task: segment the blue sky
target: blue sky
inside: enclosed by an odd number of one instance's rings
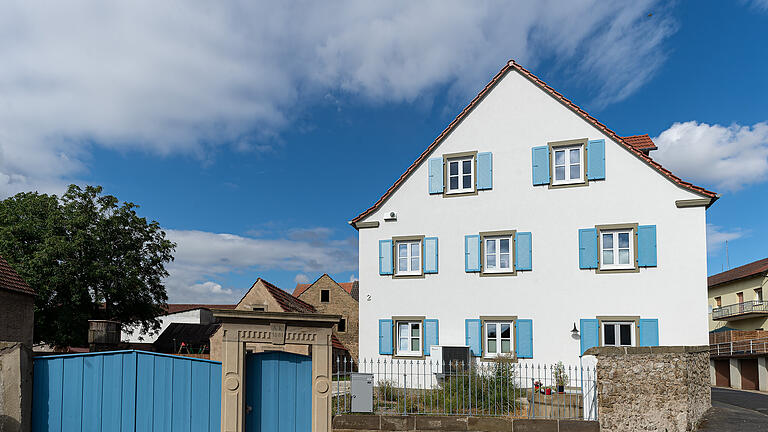
[[[86,0],[60,10],[36,10],[22,2],[0,13],[0,53],[6,59],[0,73],[0,178],[0,196],[27,190],[60,193],[69,182],[104,185],[106,192],[141,205],[140,214],[158,221],[179,245],[168,282],[171,302],[235,302],[258,276],[287,289],[327,272],[341,282],[357,277],[357,235],[346,222],[372,204],[510,58],[515,59],[621,135],[649,133],[661,148],[651,155],[684,178],[723,194],[708,212],[709,273],[721,272],[725,264],[723,242],[728,239],[730,267],[768,256],[767,202],[768,180],[768,2],[636,2],[628,7],[607,2],[533,2],[529,4],[440,2],[374,4],[335,2],[331,8],[290,3],[257,6],[234,2],[211,9],[203,4],[136,2],[130,5],[96,7]]]

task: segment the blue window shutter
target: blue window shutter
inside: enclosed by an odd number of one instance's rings
[[[658,319],[640,319],[639,322],[639,346],[659,346],[659,338]]]
[[[443,193],[444,183],[443,162],[443,158],[432,158],[428,160],[429,182],[429,194],[439,194]]]
[[[478,357],[482,355],[482,321],[479,319],[465,319],[465,344],[469,346],[471,355]]]
[[[598,267],[597,233],[597,228],[592,228],[588,229],[579,229],[579,267],[582,269],[594,269]]]
[[[431,346],[435,345],[439,345],[439,327],[437,319],[424,319],[424,340],[423,349],[424,355],[430,355],[430,350]]]
[[[379,240],[379,271],[380,275],[393,275],[393,262],[392,255],[393,251],[392,244],[392,240]]]
[[[653,267],[657,266],[657,253],[656,230],[656,225],[644,225],[638,227],[637,237],[638,251],[638,256],[637,258],[639,267]]]
[[[493,175],[492,160],[492,153],[490,152],[477,153],[477,171],[476,175],[477,187],[478,190],[492,189],[492,179]]]
[[[532,165],[533,185],[542,185],[550,183],[550,169],[549,150],[548,146],[541,146],[532,148]]]
[[[393,321],[390,319],[379,319],[379,354],[385,355],[389,355],[393,354]]]
[[[465,272],[480,272],[480,235],[465,235]]]
[[[588,180],[601,180],[605,179],[605,141],[602,139],[598,140],[594,140],[588,141],[586,152],[587,152],[587,176]]]
[[[517,271],[528,270],[532,270],[532,234],[529,232],[517,232],[515,238],[515,268]]]
[[[427,274],[438,273],[438,237],[428,237],[424,239],[424,273]]]
[[[582,356],[586,350],[590,348],[599,346],[599,323],[597,319],[580,319],[580,332],[581,354]]]
[[[518,358],[533,358],[533,338],[532,319],[520,319],[515,322],[516,329],[515,333],[516,337],[516,354]]]

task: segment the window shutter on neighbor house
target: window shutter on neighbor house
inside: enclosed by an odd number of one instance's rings
[[[393,354],[393,321],[390,319],[379,319],[379,354],[385,355],[389,355]]]
[[[529,232],[517,232],[515,238],[515,268],[517,271],[532,270],[532,234]]]
[[[579,267],[582,269],[594,269],[598,267],[597,232],[597,228],[592,228],[588,229],[579,229]]]
[[[492,153],[490,152],[477,153],[477,176],[476,174],[477,189],[480,190],[492,189],[493,168],[492,167]]]
[[[430,350],[431,346],[435,345],[439,345],[439,327],[437,319],[424,319],[424,335],[423,352],[426,356],[430,355]]]
[[[482,355],[482,321],[479,319],[465,319],[465,344],[469,346],[471,355],[478,357]]]
[[[658,319],[640,319],[639,322],[639,346],[659,346],[659,338]]]
[[[602,139],[598,140],[592,140],[588,142],[586,150],[587,156],[587,176],[588,180],[601,180],[605,179],[605,141]]]
[[[599,346],[599,323],[597,319],[580,319],[580,333],[581,355],[589,348]]]
[[[532,169],[533,185],[542,185],[550,183],[550,169],[549,150],[548,146],[541,146],[532,148]]]
[[[533,338],[532,319],[520,319],[515,322],[516,352],[516,356],[519,358],[533,358]]]
[[[642,225],[644,226],[638,226],[637,238],[638,252],[637,262],[639,267],[653,267],[657,266],[657,254],[656,231],[656,225]]]
[[[443,158],[432,158],[428,160],[429,184],[429,194],[439,194],[443,193],[444,189]]]
[[[379,271],[380,275],[393,275],[393,262],[392,255],[393,251],[392,244],[392,240],[379,240]]]
[[[424,273],[429,274],[438,273],[438,237],[428,237],[424,239]]]
[[[481,267],[480,260],[480,242],[481,240],[479,235],[465,235],[465,272],[479,272]]]

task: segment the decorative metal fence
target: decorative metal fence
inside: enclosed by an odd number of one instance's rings
[[[468,363],[442,363],[429,360],[378,359],[359,362],[338,360],[337,371],[333,378],[333,414],[351,413],[350,374],[358,372],[373,374],[373,412],[378,414],[421,415],[499,416],[517,418],[580,419],[597,420],[596,374],[595,367],[566,366],[561,363],[554,365],[538,365],[512,362],[508,359],[500,359],[488,362],[472,361]]]

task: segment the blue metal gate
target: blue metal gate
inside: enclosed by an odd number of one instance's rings
[[[246,432],[305,432],[311,430],[311,357],[281,352],[266,352],[268,353],[249,354],[246,359]]]
[[[144,432],[154,431],[219,432],[221,422],[221,363],[206,360],[138,351],[116,351],[108,352],[39,357],[34,359],[33,410],[32,428],[34,432],[53,431]]]

